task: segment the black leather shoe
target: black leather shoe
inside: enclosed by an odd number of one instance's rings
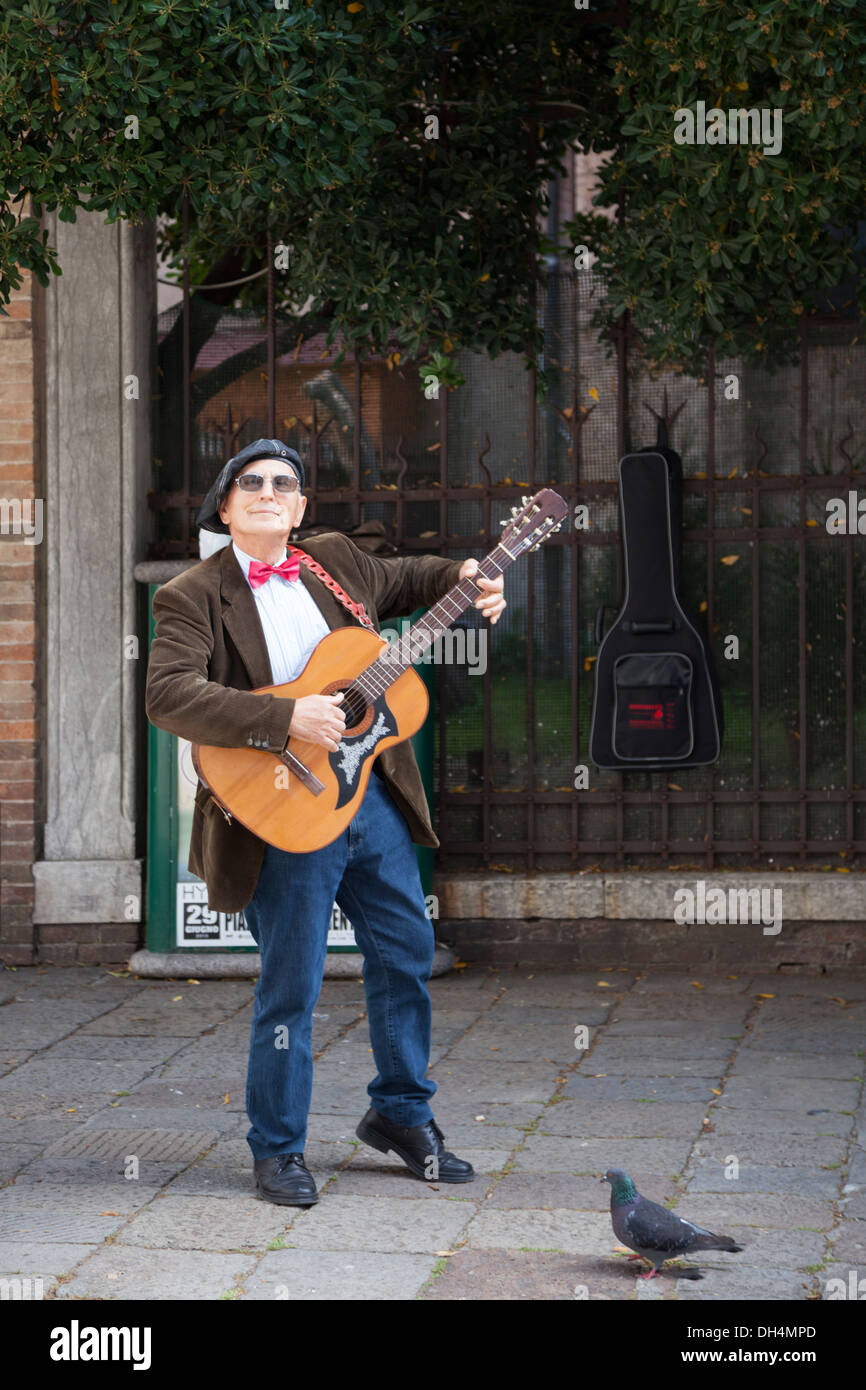
[[[318,1194],[313,1177],[305,1166],[303,1153],[289,1153],[254,1161],[254,1170],[257,1192],[263,1200],[282,1205],[309,1206],[318,1202]]]
[[[409,1128],[397,1127],[371,1107],[356,1129],[356,1135],[365,1143],[380,1152],[394,1151],[416,1176],[432,1182],[460,1183],[474,1180],[475,1174],[470,1163],[459,1159],[444,1147],[444,1136],[433,1119],[423,1124]]]

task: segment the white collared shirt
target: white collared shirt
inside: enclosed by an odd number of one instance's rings
[[[290,581],[279,575],[271,575],[263,585],[251,589],[265,636],[274,684],[282,684],[295,679],[300,675],[312,651],[330,630],[316,602],[310,595],[301,579]],[[234,553],[248,583],[248,572],[253,559],[241,550],[233,540]],[[288,557],[285,549],[278,564]]]

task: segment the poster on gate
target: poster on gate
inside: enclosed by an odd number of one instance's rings
[[[176,947],[245,947],[256,948],[256,942],[246,926],[243,911],[232,913],[219,912],[209,907],[206,884],[188,870],[187,863],[198,778],[192,763],[190,742],[178,738],[176,795],[177,815],[177,856],[175,930]],[[338,905],[334,902],[328,937],[328,950],[333,952],[358,950],[352,925]]]

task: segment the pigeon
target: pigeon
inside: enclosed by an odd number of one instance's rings
[[[611,1214],[613,1230],[619,1241],[635,1252],[629,1259],[643,1258],[651,1262],[651,1270],[636,1277],[650,1279],[659,1273],[659,1268],[666,1260],[698,1250],[719,1250],[734,1253],[743,1250],[731,1237],[715,1234],[690,1222],[659,1204],[644,1197],[638,1192],[631,1178],[622,1169],[608,1169],[600,1180],[611,1184]]]

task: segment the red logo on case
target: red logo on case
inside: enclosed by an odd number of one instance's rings
[[[628,705],[629,718],[628,722],[630,728],[653,729],[662,729],[664,725],[664,704],[655,702],[646,704],[632,703]]]

